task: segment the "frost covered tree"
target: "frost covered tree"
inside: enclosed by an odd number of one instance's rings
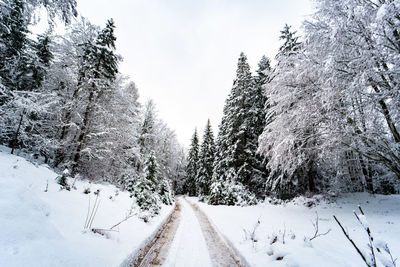
[[[214,136],[211,125],[210,120],[208,120],[203,134],[202,143],[200,147],[198,162],[198,168],[196,176],[196,182],[197,194],[200,196],[208,196],[212,177],[215,152],[215,147]]]
[[[30,20],[36,21],[39,14],[37,13],[38,7],[43,7],[46,9],[50,24],[53,23],[55,17],[59,17],[67,24],[71,23],[71,19],[79,14],[78,13],[76,8],[77,6],[77,0],[31,0],[26,2],[27,7],[25,16]]]
[[[324,92],[322,101],[328,100],[332,107],[327,114],[330,118],[334,118],[339,123],[337,132],[331,132],[332,138],[346,148],[336,150],[348,167],[346,171],[353,181],[357,181],[373,193],[373,176],[382,176],[388,170],[399,178],[399,149],[400,137],[398,128],[399,116],[399,92],[396,77],[400,62],[398,61],[399,19],[398,15],[399,5],[394,1],[383,1],[375,3],[363,1],[359,4],[349,1],[344,1],[333,5],[327,1],[318,1],[318,8],[311,21],[305,23],[310,41],[309,50],[313,59],[317,57],[324,66],[324,73],[327,80],[320,80]],[[326,54],[318,53],[322,46]],[[313,72],[318,66],[314,64]]]
[[[264,123],[264,97],[260,86],[257,86],[251,72],[245,55],[242,52],[238,61],[238,66],[234,83],[230,94],[224,107],[223,116],[217,139],[216,152],[213,175],[213,182],[218,184],[218,181],[228,181],[228,185],[236,183],[242,185],[249,190],[254,191],[261,197],[263,193],[263,183],[266,173],[261,157],[257,155],[258,139]]]
[[[158,173],[158,169],[157,162],[153,153],[151,153],[145,163],[144,171],[144,175],[142,175],[137,179],[135,184],[132,189],[132,194],[136,199],[137,203],[142,210],[151,210],[154,214],[158,214],[160,207],[160,197],[157,193]]]
[[[53,48],[57,58],[51,68],[45,86],[50,92],[54,87],[58,102],[52,107],[56,109],[61,106],[60,116],[53,116],[54,123],[61,125],[57,132],[57,146],[54,158],[54,167],[64,167],[61,165],[70,165],[76,146],[76,139],[79,134],[79,126],[82,121],[83,107],[87,106],[87,90],[83,90],[82,85],[82,77],[80,70],[83,64],[84,54],[84,44],[95,41],[100,29],[85,19],[82,19],[69,27],[66,35],[55,38],[55,44]]]
[[[186,161],[187,162],[186,169],[185,188],[185,192],[190,196],[195,196],[197,192],[196,183],[196,176],[199,164],[199,141],[197,132],[197,128],[193,135],[188,153]]]
[[[112,19],[107,21],[106,26],[98,35],[95,42],[88,42],[84,44],[83,64],[80,70],[80,77],[82,89],[87,90],[89,95],[87,104],[83,116],[83,120],[80,129],[80,133],[77,139],[77,146],[73,157],[72,170],[72,175],[77,174],[82,155],[82,151],[84,151],[86,139],[89,133],[89,128],[95,103],[116,77],[118,70],[118,58],[115,52],[115,44],[116,38],[114,34],[114,29],[115,27]]]
[[[45,43],[39,36],[38,41],[36,42],[28,38],[28,26],[26,18],[24,16],[25,2],[17,0],[1,2],[0,35],[1,35],[0,46],[0,76],[4,86],[0,96],[0,114],[2,115],[0,137],[0,142],[12,147],[12,154],[15,148],[28,150],[38,154],[42,154],[41,144],[45,144],[48,141],[41,130],[46,124],[45,117],[49,102],[45,96],[41,87],[47,71],[49,67],[52,56],[48,46],[49,42]],[[47,49],[47,58],[44,58],[39,49],[43,50]]]
[[[305,22],[304,42],[299,48],[285,56],[278,55],[278,62],[273,80],[266,88],[266,92],[270,106],[269,118],[273,121],[267,125],[261,138],[260,151],[268,157],[268,166],[275,174],[269,176],[268,185],[272,192],[290,192],[289,197],[301,192],[312,191],[326,192],[361,191],[366,190],[370,192],[396,192],[395,185],[399,180],[399,151],[398,127],[399,105],[398,84],[395,79],[399,67],[398,52],[398,13],[399,7],[396,2],[388,1],[377,2],[363,1],[359,2],[349,1],[334,2],[321,0],[317,2],[317,10],[310,21]]]
[[[276,57],[278,63],[274,71],[272,81],[266,85],[266,94],[268,98],[267,120],[268,122],[260,139],[260,151],[264,153],[268,159],[268,166],[270,173],[266,185],[266,189],[269,194],[275,195],[281,198],[290,198],[297,194],[315,190],[314,181],[315,177],[313,172],[314,160],[317,154],[314,126],[318,122],[314,122],[312,114],[316,114],[318,108],[312,100],[313,92],[307,85],[313,80],[302,80],[296,71],[299,68],[303,67],[302,60],[301,45],[295,32],[291,30],[289,26],[285,25],[280,37],[283,42]],[[299,109],[305,110],[310,117],[306,119],[300,116]]]
[[[146,103],[144,112],[143,113],[143,121],[141,125],[139,136],[140,152],[145,158],[155,149],[156,141],[156,131],[157,117],[155,103],[151,100]],[[138,169],[141,170],[141,164],[139,161],[138,165]],[[146,159],[142,159],[143,163]]]
[[[42,4],[48,9],[51,23],[55,15],[65,14],[64,19],[70,19],[73,15],[74,1],[68,0],[54,2],[7,0],[0,3],[1,18],[0,31],[0,57],[2,57],[0,73],[0,142],[14,148],[26,152],[39,160],[43,160],[58,171],[69,170],[74,176],[93,181],[107,181],[136,194],[138,202],[148,200],[155,205],[143,209],[152,209],[155,213],[162,203],[169,204],[173,203],[173,188],[183,176],[184,155],[173,131],[156,116],[154,103],[142,109],[136,85],[118,72],[118,63],[121,57],[116,54],[114,28],[112,20],[108,21],[105,28],[101,29],[84,19],[67,26],[65,35],[56,35],[49,31],[42,35],[37,36],[37,41],[31,40],[27,30],[27,25],[35,22],[36,13],[28,14]],[[60,7],[59,11],[51,10],[55,7]],[[152,167],[156,166],[156,172],[151,171]]]

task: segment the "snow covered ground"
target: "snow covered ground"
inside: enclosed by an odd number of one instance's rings
[[[200,207],[208,216],[221,235],[238,250],[251,266],[365,266],[365,264],[347,239],[338,225],[333,218],[333,214],[337,217],[353,239],[365,253],[368,249],[368,236],[359,223],[353,213],[354,209],[358,212],[358,204],[362,207],[376,242],[383,240],[387,242],[393,256],[400,258],[400,196],[371,195],[363,193],[345,195],[339,198],[333,204],[322,201],[312,208],[305,207],[310,199],[299,198],[287,204],[274,205],[265,203],[255,206],[243,207],[211,206],[197,202]],[[315,231],[313,225],[316,218],[316,211],[319,217],[319,233],[324,233],[330,230],[328,234],[318,237],[311,241],[306,240],[313,236]],[[379,260],[377,266],[384,266]],[[255,228],[255,233],[252,238],[252,233]],[[193,203],[197,199],[191,199]]]
[[[90,197],[92,207],[95,197],[94,192],[99,189],[101,199],[98,211],[93,223],[94,228],[108,229],[123,219],[132,207],[132,200],[127,192],[119,192],[114,186],[103,184],[90,184],[84,181],[76,181],[76,190],[61,190],[55,180],[56,174],[44,166],[37,166],[17,156],[9,155],[7,148],[0,147],[0,266],[118,266],[133,252],[140,248],[146,239],[151,236],[172,210],[172,206],[163,207],[160,215],[145,223],[136,216],[120,224],[108,237],[83,230]],[[364,266],[363,261],[345,237],[332,216],[335,215],[362,250],[367,252],[368,237],[354,216],[353,211],[358,209],[358,204],[362,207],[376,242],[383,240],[387,242],[394,258],[400,257],[400,196],[388,196],[361,193],[344,195],[332,203],[316,198],[312,199],[300,198],[290,202],[277,205],[266,203],[248,207],[209,206],[190,197],[209,218],[219,233],[236,248],[239,254],[252,266]],[[211,261],[198,220],[189,204],[182,200],[182,219],[171,245],[165,266],[211,266]],[[315,230],[313,226],[318,212],[319,233],[324,233],[331,229],[329,233],[309,241]],[[91,194],[82,193],[86,188],[90,188]],[[317,202],[316,206],[309,207],[310,201]]]
[[[132,200],[127,192],[117,192],[116,188],[110,185],[92,184],[82,181],[76,181],[75,185],[77,189],[69,191],[61,190],[55,179],[58,175],[44,166],[37,166],[17,156],[9,155],[7,148],[0,147],[0,265],[9,267],[18,266],[86,266],[118,266],[131,253],[140,247],[146,238],[150,236],[171,211],[173,207],[168,205],[162,208],[161,215],[151,219],[149,223],[145,223],[136,216],[122,223],[116,228],[117,232],[110,232],[110,238],[101,235],[83,231],[90,197],[92,207],[96,196],[92,193],[100,189],[100,204],[92,226],[96,228],[107,229],[125,218],[132,205]],[[91,194],[82,193],[86,188],[90,188]],[[45,192],[47,182],[49,189]]]

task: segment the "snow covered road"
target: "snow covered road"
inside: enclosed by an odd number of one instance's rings
[[[241,266],[226,245],[222,242],[205,215],[195,205],[191,204],[184,198],[177,198],[177,207],[172,215],[171,219],[165,229],[160,235],[154,245],[152,245],[147,254],[138,266],[147,266],[190,267],[223,266]]]
[[[174,238],[166,261],[163,266],[175,266],[179,267],[190,266],[197,267],[208,266],[212,266],[206,243],[199,223],[193,210],[184,198],[179,198],[178,200],[181,205],[181,219],[179,227]]]

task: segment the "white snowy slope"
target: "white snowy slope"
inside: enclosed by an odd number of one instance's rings
[[[97,214],[93,222],[93,227],[107,229],[123,219],[132,205],[132,200],[127,192],[120,192],[116,194],[117,189],[113,185],[92,184],[82,181],[76,181],[76,190],[68,191],[64,190],[60,191],[60,186],[55,182],[56,173],[43,166],[36,166],[20,157],[10,155],[6,148],[0,146],[0,266],[14,267],[19,266],[41,267],[68,266],[106,266],[117,266],[133,251],[139,248],[144,240],[153,233],[160,223],[164,220],[171,210],[172,206],[162,207],[161,214],[147,223],[137,217],[133,217],[116,228],[117,232],[111,232],[111,236],[107,238],[101,235],[83,231],[90,196],[92,205],[95,198],[94,192],[99,189],[101,199]],[[85,188],[90,188],[91,194],[83,194]],[[44,191],[48,182],[48,192]]]
[[[251,266],[340,266],[365,266],[365,264],[345,236],[333,217],[335,215],[365,255],[368,255],[368,236],[352,212],[356,211],[359,215],[358,204],[362,207],[367,217],[361,219],[365,225],[367,220],[375,241],[375,246],[384,247],[386,242],[394,258],[400,259],[400,196],[370,195],[366,193],[357,193],[342,196],[333,203],[327,203],[322,201],[314,207],[308,209],[304,204],[315,199],[298,198],[289,203],[277,205],[267,203],[246,207],[212,206],[201,203],[197,203],[208,216],[221,235],[232,244]],[[319,233],[324,233],[331,229],[328,234],[316,238],[309,242],[306,238],[311,238],[315,232],[313,225],[316,217],[318,211]],[[377,266],[390,266],[391,261],[386,254],[384,259],[377,259]],[[250,234],[254,231],[254,235],[253,242]],[[198,201],[193,197],[190,201]]]
[[[186,201],[181,198],[178,200],[181,204],[181,211],[180,222],[171,246],[169,252],[168,256],[163,266],[189,267],[203,267],[212,266],[212,265],[207,246],[197,218],[193,210]]]

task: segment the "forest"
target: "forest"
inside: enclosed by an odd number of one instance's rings
[[[400,181],[400,136],[399,132],[400,112],[400,26],[399,3],[393,0],[379,1],[340,1],[318,0],[314,14],[304,22],[302,37],[291,26],[285,25],[280,34],[281,46],[274,58],[262,57],[256,71],[252,73],[245,54],[240,54],[232,88],[223,108],[223,116],[215,136],[209,120],[206,125],[201,142],[196,129],[187,152],[179,143],[174,132],[159,118],[154,101],[140,103],[138,87],[130,78],[119,72],[119,64],[123,58],[117,52],[114,20],[110,19],[100,27],[83,18],[78,18],[75,0],[43,1],[2,0],[0,9],[0,144],[11,148],[11,153],[22,153],[29,159],[47,164],[56,171],[71,178],[110,183],[130,192],[142,209],[158,213],[161,203],[172,204],[175,194],[188,194],[214,205],[252,205],[268,197],[286,200],[299,196],[310,196],[316,194],[335,195],[347,192],[364,192],[386,194],[398,194]],[[37,12],[42,8],[47,9],[49,29],[37,36],[28,30],[29,26],[35,24]],[[53,30],[56,18],[66,24],[66,31],[62,36]]]

